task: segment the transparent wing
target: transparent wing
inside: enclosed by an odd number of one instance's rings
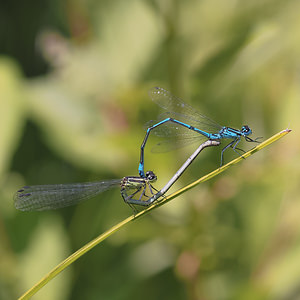
[[[192,130],[187,129],[187,128],[172,122],[168,122],[151,129],[151,133],[156,135],[156,136],[165,138],[176,137],[179,139],[192,136],[196,137],[200,134]],[[158,120],[151,120],[145,124],[145,130],[151,127],[159,122]]]
[[[162,137],[168,137],[172,136],[174,137],[178,137],[179,139],[188,137],[192,138],[193,137],[198,139],[201,134],[193,130],[191,130],[177,123],[169,121],[162,124],[152,129],[151,132],[157,136]],[[211,125],[209,128],[202,123],[201,129],[199,126],[199,122],[194,122],[185,118],[183,114],[166,112],[159,115],[157,120],[152,120],[146,123],[144,127],[147,129],[164,120],[168,118],[173,118],[183,122],[210,133],[217,133],[221,130],[219,128],[216,130],[212,130]]]
[[[115,179],[106,181],[82,183],[66,184],[40,185],[26,186],[17,191],[14,197],[14,203],[16,208],[23,211],[31,211],[36,210],[36,211],[57,209],[77,204],[78,203],[91,198],[113,187],[120,185],[121,179]]]
[[[191,106],[186,103],[181,99],[173,95],[168,91],[162,88],[158,87],[154,87],[149,90],[149,97],[159,106],[164,109],[168,111],[168,115],[185,123],[194,126],[199,129],[205,130],[209,133],[218,133],[223,127],[211,119],[203,115]],[[167,122],[166,124],[160,126],[169,126]],[[160,115],[163,116],[164,114]]]
[[[173,138],[167,138],[160,142],[155,145],[151,150],[151,152],[156,153],[162,153],[182,148],[197,142],[198,143],[203,143],[201,142],[207,140],[207,138],[202,135],[198,134],[196,135],[198,136],[187,137],[183,137],[175,139]]]

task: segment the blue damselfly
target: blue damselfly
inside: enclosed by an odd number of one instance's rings
[[[214,140],[219,140],[228,139],[232,140],[222,149],[221,156],[221,167],[223,163],[223,157],[224,151],[230,147],[239,155],[240,155],[236,150],[245,151],[236,147],[243,136],[247,142],[258,142],[257,139],[253,140],[248,136],[252,134],[252,131],[249,126],[245,125],[240,130],[220,125],[211,119],[201,114],[195,109],[179,98],[173,95],[168,91],[159,87],[155,87],[149,90],[149,97],[159,106],[168,111],[160,115],[158,120],[152,125],[148,127],[145,137],[141,146],[140,162],[138,170],[141,177],[145,177],[144,168],[144,148],[151,132],[158,136],[164,137],[168,140],[159,144],[161,146],[166,146],[171,137],[176,136],[184,140],[184,144],[188,144],[196,140],[200,141],[205,139]],[[184,127],[184,131],[180,130]]]

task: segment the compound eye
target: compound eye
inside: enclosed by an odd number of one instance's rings
[[[146,174],[147,179],[151,181],[152,180],[156,179],[156,175],[151,171],[147,171]]]
[[[248,125],[244,125],[242,128],[242,131],[246,133],[250,131],[250,127],[249,129]]]

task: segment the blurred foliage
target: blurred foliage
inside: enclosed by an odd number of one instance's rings
[[[153,1],[77,1],[32,1],[25,4],[3,1],[0,5],[0,187],[0,299],[15,299],[69,254],[132,212],[122,202],[118,190],[112,191],[78,206],[50,212],[24,213],[14,210],[11,196],[21,185],[86,181],[107,178],[117,178],[137,174],[140,145],[144,137],[143,124],[157,116],[158,109],[147,97],[148,88],[157,85],[167,88],[222,124],[238,128],[245,123],[252,127],[255,136],[267,137],[289,126],[293,131],[288,137],[211,181],[183,195],[177,200],[129,226],[83,257],[36,295],[36,299],[299,299],[300,257],[299,181],[300,177],[299,132],[300,91],[299,85],[300,41],[298,37],[300,1],[295,0],[213,1]],[[152,136],[146,152],[146,168],[154,170],[159,178],[156,188],[162,187],[196,146],[155,155],[150,150],[156,139]],[[219,165],[220,149],[211,149],[201,154],[180,180],[176,187],[189,183]],[[235,154],[226,153],[226,162]],[[251,145],[243,143],[245,149]]]

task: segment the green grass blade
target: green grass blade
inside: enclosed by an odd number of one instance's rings
[[[255,147],[241,156],[233,160],[227,164],[204,176],[192,183],[177,191],[157,202],[151,206],[140,212],[127,218],[114,226],[75,252],[66,259],[59,264],[53,269],[37,283],[18,299],[28,299],[31,297],[51,280],[55,277],[71,264],[100,243],[111,235],[116,232],[124,226],[129,223],[158,207],[166,203],[199,184],[212,178],[221,173],[230,167],[236,164],[245,158],[250,156],[260,150],[273,143],[287,134],[292,130],[286,129],[276,134],[270,138],[263,142],[259,144]]]
[[[175,192],[167,197],[166,201],[169,201],[177,197],[181,194],[201,183],[206,181],[212,178],[221,173],[230,167],[238,163],[245,158],[249,157],[250,156],[268,146],[292,131],[293,130],[287,129],[276,134],[271,137],[250,150],[237,158],[208,174],[202,177],[194,182]]]

